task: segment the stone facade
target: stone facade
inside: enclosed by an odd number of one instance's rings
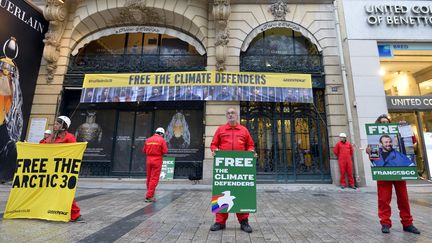
[[[59,44],[57,50],[46,50],[46,57],[42,63],[36,88],[32,115],[44,115],[50,117],[49,124],[53,123],[58,103],[61,96],[62,86],[67,69],[71,53],[90,35],[111,27],[138,25],[145,26],[163,26],[175,29],[195,38],[204,46],[207,56],[207,70],[217,70],[240,71],[240,54],[245,45],[245,40],[252,38],[251,33],[259,31],[263,26],[281,22],[299,29],[303,35],[311,40],[322,54],[325,74],[326,90],[326,109],[330,148],[337,142],[337,135],[341,132],[348,132],[346,112],[343,95],[343,91],[334,17],[334,7],[331,1],[308,1],[304,3],[300,1],[291,1],[287,4],[282,1],[279,15],[274,12],[278,9],[273,5],[276,1],[233,1],[169,0],[165,1],[145,0],[74,0],[65,2],[63,8],[64,21],[59,24],[60,18],[55,19],[56,23],[49,26],[53,34],[60,35]],[[230,106],[239,107],[239,103],[207,102],[205,108],[205,148],[204,179],[211,179],[211,157],[209,147],[213,134],[218,125],[225,122],[224,113],[225,109]],[[337,162],[332,154],[330,158],[333,182],[338,182],[338,169]],[[46,13],[55,7],[53,1],[47,0],[47,6],[43,8]]]

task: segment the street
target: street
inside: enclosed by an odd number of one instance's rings
[[[421,231],[421,236],[403,232],[399,219],[395,196],[392,202],[392,216],[393,226],[390,234],[382,234],[377,213],[377,195],[374,187],[364,187],[357,190],[347,189],[342,190],[333,185],[258,185],[257,194],[258,213],[250,215],[249,221],[254,231],[250,234],[241,231],[234,214],[230,214],[226,229],[218,232],[208,231],[214,220],[210,207],[211,189],[209,185],[192,185],[187,181],[172,183],[162,182],[156,192],[157,201],[152,204],[144,202],[145,189],[144,180],[81,179],[77,191],[76,199],[87,223],[64,223],[25,219],[3,220],[3,214],[7,199],[10,185],[0,185],[0,212],[0,242],[182,242],[432,242],[432,195],[430,185],[409,185],[409,194],[415,226]]]

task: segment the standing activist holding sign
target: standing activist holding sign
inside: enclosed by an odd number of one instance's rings
[[[228,122],[217,129],[215,133],[210,147],[213,156],[215,155],[214,151],[221,150],[249,151],[255,151],[254,143],[247,128],[243,126],[238,123],[238,115],[237,111],[233,108],[228,108],[226,111],[226,117]],[[228,218],[228,213],[216,213],[216,222],[211,226],[210,231],[216,231],[225,229],[225,225]],[[241,230],[242,230],[248,233],[252,233],[252,229],[248,222],[249,213],[235,213],[241,226]]]
[[[346,175],[348,175],[348,179],[349,185],[352,189],[356,189],[354,182],[353,174],[352,169],[352,162],[351,158],[353,155],[353,146],[346,140],[347,136],[345,133],[340,133],[339,137],[340,141],[336,144],[333,151],[338,160],[339,164],[340,174],[340,185],[343,190],[346,186]]]
[[[167,145],[165,140],[162,136],[165,134],[165,130],[161,127],[156,129],[156,130],[154,135],[146,140],[143,147],[143,153],[145,153],[147,157],[146,160],[146,168],[147,178],[146,182],[147,192],[145,202],[155,202],[154,196],[155,190],[158,184],[162,167],[163,159],[163,155],[167,153],[168,151]]]
[[[55,122],[53,127],[54,132],[52,135],[45,139],[40,142],[41,143],[76,143],[76,139],[75,136],[67,131],[71,124],[71,120],[66,116],[59,116]],[[74,222],[85,222],[80,213],[80,209],[75,200],[75,198],[72,203],[71,216],[71,221]]]
[[[397,203],[400,213],[401,222],[403,226],[403,230],[409,232],[416,234],[420,234],[420,232],[413,224],[413,218],[411,214],[408,195],[406,182],[405,180],[395,181],[390,181],[378,180],[377,183],[378,207],[378,214],[382,228],[382,233],[390,233],[390,229],[392,225],[390,217],[391,217],[391,209],[390,205],[392,197],[392,189],[394,184],[397,199]],[[383,143],[384,138],[385,140],[392,141],[384,136],[380,137],[380,141],[383,145],[383,148],[380,149],[380,156],[384,156],[380,159],[385,161],[393,149],[391,146],[385,145]],[[380,124],[384,124],[391,123],[390,119],[387,115],[383,114],[377,118],[376,123]],[[369,146],[366,151],[371,156],[371,150]]]

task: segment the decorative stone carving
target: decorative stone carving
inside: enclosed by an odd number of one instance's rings
[[[146,6],[146,0],[126,0],[126,1],[119,13],[119,16],[115,17],[112,21],[113,26],[114,25],[140,24],[158,23],[162,23],[162,19],[160,15],[153,9]]]
[[[62,36],[64,32],[66,26],[67,12],[67,5],[61,1],[55,0],[46,0],[46,7],[43,12],[44,16],[49,22],[49,28],[44,40],[45,46],[43,54],[44,59],[47,61],[47,82],[51,83],[54,77],[55,72],[57,68],[57,62],[59,58],[60,54],[60,45]]]
[[[216,53],[215,51],[216,59],[216,66],[217,70],[221,71],[225,70],[225,65],[227,45],[229,41],[228,20],[231,11],[230,6],[230,0],[215,0],[213,6],[213,15],[215,20],[215,24],[216,38],[215,43]]]
[[[274,20],[286,20],[286,16],[289,11],[286,1],[282,0],[278,0],[278,1],[270,6],[269,10],[274,17]]]

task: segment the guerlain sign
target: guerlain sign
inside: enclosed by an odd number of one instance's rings
[[[400,4],[396,5],[378,4],[372,5],[365,5],[364,9],[367,15],[367,23],[372,26],[384,25],[396,27],[399,26],[432,26],[432,5],[418,5],[408,6]]]

